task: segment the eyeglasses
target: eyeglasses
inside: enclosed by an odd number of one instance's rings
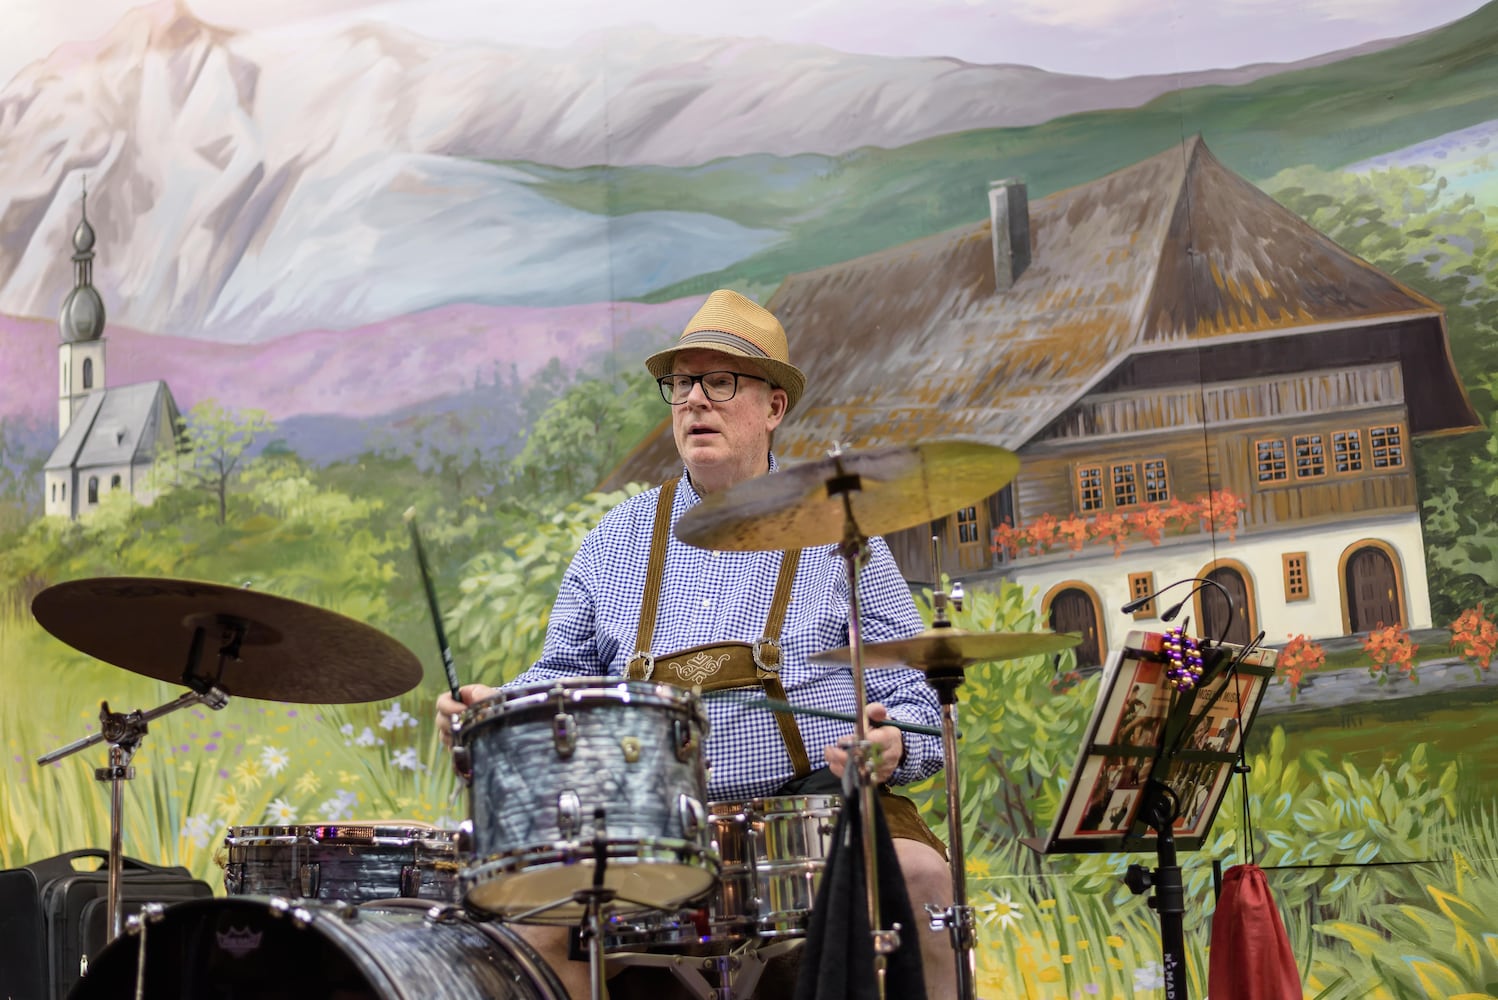
[[[700,384],[707,399],[713,402],[727,402],[736,396],[739,379],[751,379],[773,385],[768,379],[749,374],[729,371],[712,371],[697,375],[679,374],[668,375],[657,379],[662,398],[673,406],[684,404],[690,396],[694,386]]]

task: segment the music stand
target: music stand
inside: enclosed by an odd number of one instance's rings
[[[1202,677],[1188,690],[1178,691],[1167,681],[1166,635],[1133,631],[1107,668],[1070,782],[1047,836],[1022,841],[1041,854],[1156,851],[1158,866],[1154,871],[1132,864],[1124,881],[1135,894],[1155,888],[1149,905],[1160,914],[1167,1000],[1185,1000],[1184,891],[1175,853],[1202,847],[1236,768],[1245,739],[1273,673],[1277,650],[1223,643],[1202,649]]]

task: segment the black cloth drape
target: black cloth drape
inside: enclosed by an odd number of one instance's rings
[[[878,994],[874,968],[875,955],[868,912],[862,845],[861,803],[857,796],[845,796],[815,902],[796,985],[794,1000],[876,1000]],[[887,958],[886,997],[895,1000],[927,1000],[917,934],[931,933],[917,924],[884,815],[876,794],[874,804],[880,908],[883,927],[900,924],[900,947]]]

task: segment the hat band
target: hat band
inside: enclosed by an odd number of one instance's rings
[[[775,360],[761,347],[748,339],[727,331],[715,330],[699,330],[682,336],[676,346],[680,349],[691,347],[703,341],[735,347],[752,356]]]

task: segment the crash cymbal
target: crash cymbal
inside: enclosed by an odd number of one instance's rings
[[[863,536],[882,535],[944,517],[962,507],[979,503],[1011,481],[1019,468],[1018,456],[1006,449],[976,442],[943,441],[844,454],[781,469],[711,496],[682,516],[674,530],[681,540],[703,548],[740,551],[794,549],[843,541],[845,518],[842,493],[834,491],[851,476],[858,487],[847,493],[856,527]]]
[[[951,626],[926,630],[910,638],[865,644],[861,661],[866,668],[911,667],[922,670],[962,668],[975,663],[1019,659],[1031,656],[1059,652],[1080,644],[1081,636],[1075,633],[1049,633],[1045,632],[1001,633],[969,632]],[[842,647],[810,656],[813,662],[851,664],[851,647]]]
[[[84,579],[57,584],[39,593],[32,602],[32,614],[45,629],[67,644],[100,660],[149,677],[181,684],[196,627],[205,626],[202,654],[195,671],[234,696],[285,702],[323,704],[363,702],[395,697],[413,688],[423,676],[420,662],[403,644],[370,626],[330,611],[261,592],[190,580],[120,577]],[[243,635],[236,659],[227,660],[222,677],[217,677],[218,651],[238,629]]]

